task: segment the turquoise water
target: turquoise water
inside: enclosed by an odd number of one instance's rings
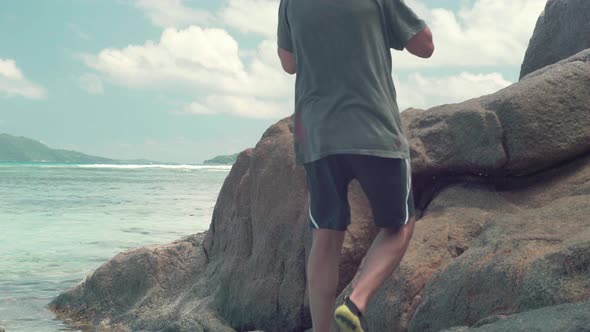
[[[64,323],[55,319],[47,304],[60,293],[77,283],[99,266],[121,251],[149,244],[170,242],[181,237],[208,229],[217,195],[230,168],[225,166],[175,166],[36,164],[22,164],[0,163],[0,326],[8,331],[71,331]]]

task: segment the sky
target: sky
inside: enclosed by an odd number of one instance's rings
[[[0,0],[0,132],[37,139],[51,147],[75,150],[90,154],[119,159],[144,159],[195,164],[218,155],[235,153],[254,146],[270,125],[293,113],[295,77],[282,71],[276,52],[276,29],[279,0]],[[405,0],[408,5],[432,28],[436,50],[431,59],[420,59],[393,49],[393,75],[401,111],[411,107],[426,109],[437,105],[458,102],[494,92],[517,81],[525,50],[546,0]]]

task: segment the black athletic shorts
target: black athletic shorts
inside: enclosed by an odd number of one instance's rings
[[[306,173],[309,192],[309,220],[311,228],[339,230],[346,230],[350,222],[350,208],[348,200],[348,185],[352,179],[357,179],[370,203],[376,226],[387,228],[398,228],[407,223],[415,214],[413,195],[411,183],[411,168],[409,159],[389,158],[356,154],[334,154],[303,165]]]

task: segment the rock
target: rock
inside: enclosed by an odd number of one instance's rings
[[[302,313],[305,289],[305,244],[309,241],[306,229],[306,183],[302,170],[294,166],[290,149],[290,124],[285,120],[269,128],[255,148],[249,151],[247,156],[240,156],[220,192],[205,245],[206,251],[211,258],[208,268],[216,293],[213,304],[223,317],[227,317],[230,325],[247,329],[280,330],[291,331],[306,318]]]
[[[529,43],[521,69],[520,78],[521,78],[534,71],[557,62],[590,47],[590,6],[590,2],[586,0],[548,0],[545,9],[537,21],[535,29]]]
[[[570,57],[565,59],[537,70],[528,74],[521,79],[522,80],[534,77],[542,74],[554,68],[562,65],[568,63],[577,63],[578,66],[582,66],[586,63],[590,63],[590,48],[578,53]]]
[[[585,51],[533,76],[492,94],[457,104],[439,106],[428,110],[409,109],[401,114],[410,144],[416,201],[420,209],[424,208],[439,189],[436,184],[438,180],[466,175],[485,181],[488,177],[503,178],[509,176],[531,174],[571,159],[590,151],[590,55]]]
[[[425,212],[425,219],[429,216],[449,225],[462,215],[480,219],[479,229],[468,238],[466,250],[440,269],[428,281],[421,295],[421,301],[413,315],[409,326],[409,331],[436,331],[458,325],[471,325],[490,315],[506,315],[557,304],[590,300],[590,218],[590,155],[558,169],[541,173],[526,179],[526,183],[512,183],[510,188],[488,185],[460,184],[449,187],[434,200]],[[449,228],[449,241],[452,236]]]
[[[544,332],[552,332],[556,331],[565,332],[571,332],[590,331],[590,302],[575,304],[563,304],[525,312],[507,316],[495,316],[483,321],[475,327],[471,328],[467,327],[457,327],[445,330],[440,332],[502,332],[506,331],[517,332],[527,332],[531,331]]]
[[[412,166],[412,171],[418,174],[469,173],[484,171],[491,172],[501,168],[508,161],[502,145],[502,125],[494,112],[485,109],[476,98],[463,103],[457,104],[440,106],[427,110],[410,109],[402,113],[402,117],[407,125],[405,129],[410,143]]]
[[[211,300],[210,291],[203,274],[207,259],[201,244],[205,235],[202,233],[185,237],[165,245],[154,245],[128,250],[120,253],[105,263],[79,283],[52,300],[49,305],[59,319],[74,318],[74,326],[93,326],[112,331],[150,330],[175,331],[235,331],[207,307]]]
[[[550,69],[538,75],[522,81],[491,95],[480,98],[485,108],[493,110],[501,123],[504,135],[503,142],[508,161],[504,168],[504,173],[512,175],[529,174],[583,154],[590,150],[590,71],[590,62],[568,62]]]

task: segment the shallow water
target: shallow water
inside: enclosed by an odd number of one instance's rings
[[[88,274],[119,252],[132,248],[149,244],[170,242],[183,236],[204,231],[208,228],[217,196],[230,167],[224,166],[164,166],[115,165],[28,164],[0,163],[0,326],[8,331],[71,331],[64,323],[56,319],[46,305],[60,293],[79,282]]]

